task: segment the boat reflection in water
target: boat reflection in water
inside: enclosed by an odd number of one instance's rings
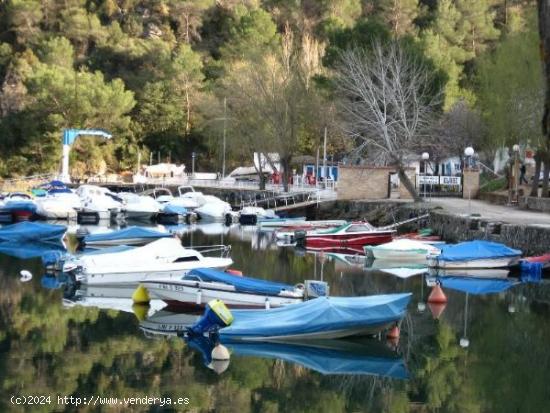
[[[282,360],[289,363],[296,364],[325,375],[367,375],[397,379],[408,379],[408,373],[403,358],[379,340],[368,338],[337,340],[333,339],[284,342],[232,342],[226,343],[221,335],[221,341],[230,351],[233,357],[253,357],[277,360]],[[212,360],[212,351],[218,343],[218,339],[200,336],[187,337],[186,332],[201,316],[197,313],[176,313],[164,309],[157,312],[140,322],[140,328],[148,338],[182,337],[191,349],[200,353],[206,366],[220,373],[229,367],[229,360]]]

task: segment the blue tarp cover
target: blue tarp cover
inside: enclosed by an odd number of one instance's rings
[[[114,241],[118,240],[122,241],[128,239],[142,238],[145,239],[156,239],[168,237],[172,237],[172,234],[142,227],[133,226],[120,230],[111,232],[94,234],[88,235],[84,237],[84,243],[108,241]]]
[[[20,200],[8,200],[1,209],[7,211],[13,211],[20,210],[35,212],[37,208],[36,204],[32,201]]]
[[[344,348],[324,348],[305,345],[299,345],[283,343],[234,343],[227,345],[234,355],[278,359],[300,365],[325,375],[345,374],[350,375],[370,375],[400,379],[408,379],[408,374],[403,359],[391,355],[387,357],[366,352],[350,351]]]
[[[17,243],[30,242],[35,242],[48,243],[46,242],[60,243],[67,229],[64,225],[56,225],[32,222],[22,222],[0,228],[0,242],[13,242]]]
[[[124,245],[119,245],[115,246],[99,249],[95,248],[91,248],[82,250],[82,254],[80,255],[97,255],[128,251],[137,247]]]
[[[508,257],[521,256],[521,251],[509,248],[503,244],[487,241],[479,241],[472,241],[464,242],[452,245],[444,245],[440,247],[442,251],[438,258],[441,261],[459,261]]]
[[[514,280],[504,279],[479,278],[469,277],[447,276],[438,278],[443,288],[447,288],[475,295],[482,295],[502,292],[516,285],[520,284],[520,282]]]
[[[290,291],[295,290],[293,286],[287,284],[247,277],[234,275],[214,269],[206,268],[193,269],[184,277],[188,279],[199,278],[205,281],[209,281],[220,282],[232,285],[236,288],[237,291],[244,292],[254,293],[258,294],[275,295],[279,294],[282,290],[286,290]]]
[[[171,214],[186,215],[188,211],[187,210],[186,208],[181,206],[169,204],[165,204],[163,208],[162,212],[166,214]]]
[[[22,243],[14,242],[2,242],[0,245],[0,253],[12,256],[21,259],[29,259],[39,257],[41,258],[44,265],[53,264],[66,254],[65,246],[61,243],[40,243],[26,242]]]
[[[220,330],[220,335],[223,340],[269,339],[271,338],[348,329],[373,327],[401,319],[404,315],[411,297],[411,293],[399,294],[378,295],[365,297],[323,297],[283,307],[267,310],[233,310],[234,322],[229,326]]]

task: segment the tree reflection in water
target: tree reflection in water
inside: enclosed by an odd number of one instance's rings
[[[2,411],[25,411],[24,406],[10,406],[9,396],[13,394],[125,396],[190,397],[190,406],[179,406],[175,411],[266,412],[414,412],[485,412],[550,411],[550,402],[547,387],[550,377],[550,358],[547,348],[550,338],[550,319],[547,305],[550,289],[547,285],[522,285],[502,294],[469,297],[468,348],[463,350],[458,344],[464,328],[464,294],[448,291],[449,303],[439,321],[433,320],[429,312],[414,311],[421,300],[421,277],[401,281],[387,275],[362,273],[360,269],[343,274],[329,259],[323,264],[324,276],[335,295],[357,295],[411,290],[415,294],[409,315],[403,324],[400,351],[406,359],[410,380],[348,375],[326,376],[296,364],[277,360],[234,355],[227,370],[220,375],[205,367],[200,354],[189,350],[181,338],[149,339],[141,332],[137,318],[131,313],[77,306],[66,308],[62,306],[62,291],[44,289],[40,284],[40,262],[23,261],[2,257],[0,263],[0,373],[2,377],[0,407]],[[250,250],[250,240],[231,240],[235,266],[248,274],[294,283],[313,277],[314,255],[297,256],[291,249]],[[20,283],[18,273],[22,269],[28,269],[36,275],[29,283]],[[150,411],[149,406],[134,406],[134,411]],[[515,314],[508,313],[509,302],[514,302]],[[51,411],[50,406],[36,406],[44,411]]]

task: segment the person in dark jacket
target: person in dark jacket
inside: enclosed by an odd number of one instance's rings
[[[520,185],[523,183],[528,184],[528,182],[525,176],[526,174],[526,167],[525,163],[522,163],[520,169]]]

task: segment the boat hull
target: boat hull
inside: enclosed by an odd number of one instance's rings
[[[251,308],[264,308],[268,305],[271,307],[278,307],[300,302],[304,299],[301,297],[287,297],[240,292],[230,289],[226,286],[215,283],[208,283],[182,280],[178,282],[147,281],[142,283],[152,295],[164,301],[172,307],[185,306],[183,307],[195,306],[204,307],[209,301],[217,299],[222,300],[224,304],[230,307]]]
[[[318,248],[331,247],[347,248],[350,247],[362,247],[366,245],[376,245],[386,243],[392,241],[392,232],[381,232],[379,233],[357,234],[322,234],[314,235],[307,234],[304,241],[306,247]]]
[[[507,257],[479,259],[459,261],[446,261],[440,260],[436,257],[428,257],[428,266],[433,268],[452,269],[478,269],[501,268],[506,268],[515,265],[519,260],[520,256],[515,257]]]
[[[139,269],[127,271],[120,270],[111,272],[86,272],[81,274],[77,274],[77,280],[88,285],[116,285],[137,284],[149,280],[177,280],[188,274],[192,270],[196,268],[203,268],[206,264],[198,262],[196,264],[184,267],[168,269],[164,270],[160,269],[152,269],[148,270]],[[223,262],[218,265],[208,267],[217,269],[224,270],[233,262],[229,259],[219,259]]]
[[[407,250],[390,249],[382,248],[371,248],[367,246],[365,249],[365,253],[372,256],[374,259],[383,260],[402,261],[419,263],[426,262],[426,258],[428,254],[428,250],[417,249]]]

